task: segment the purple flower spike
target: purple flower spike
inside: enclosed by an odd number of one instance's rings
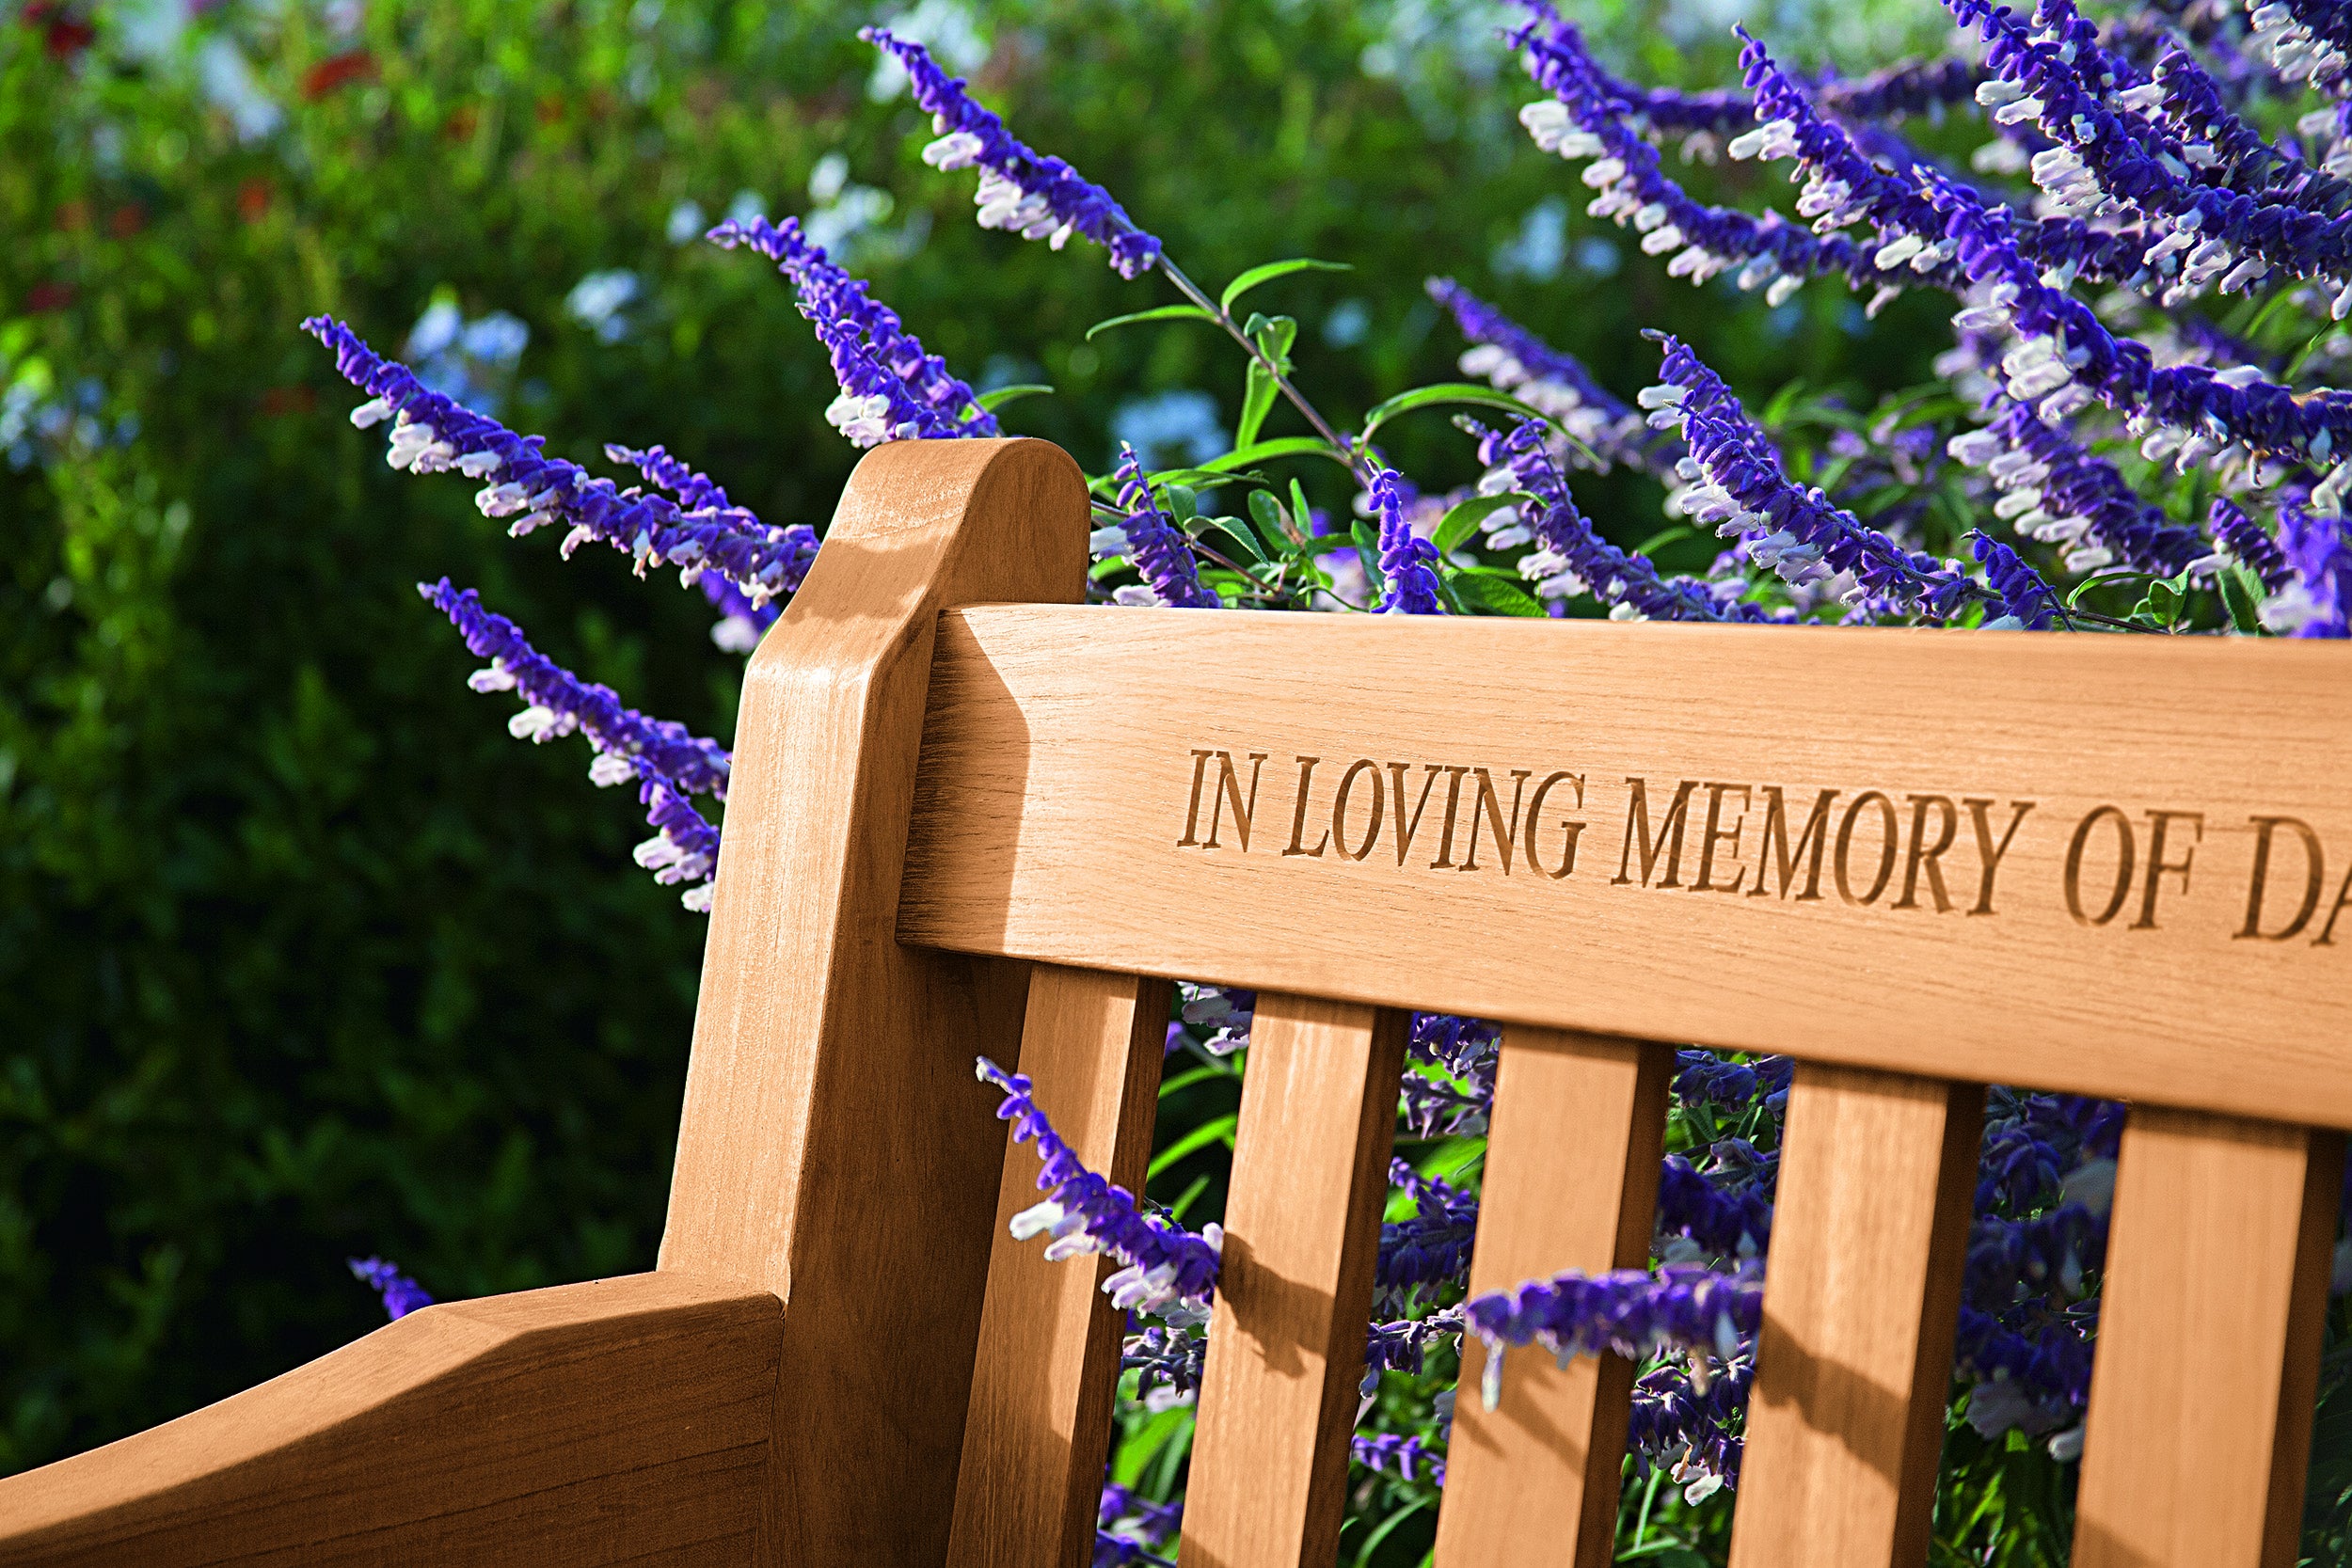
[[[946,75],[922,45],[878,27],[866,27],[858,36],[895,55],[907,70],[917,105],[932,116],[939,138],[924,150],[925,161],[945,170],[976,166],[984,170],[976,199],[982,228],[1004,229],[1061,247],[1073,231],[1109,249],[1112,266],[1131,279],[1152,268],[1161,255],[1161,242],[1139,230],[1106,191],[1084,180],[1061,158],[1040,154],[1010,135],[1000,118],[969,96],[963,79]]]
[[[1183,1328],[1205,1322],[1220,1262],[1221,1229],[1213,1224],[1197,1235],[1158,1214],[1142,1212],[1133,1195],[1088,1169],[1055,1130],[1033,1098],[1033,1085],[1026,1074],[1009,1074],[983,1056],[977,1063],[978,1078],[1005,1091],[997,1116],[1011,1122],[1014,1143],[1035,1141],[1042,1164],[1038,1185],[1050,1193],[1047,1200],[1015,1216],[1010,1230],[1016,1241],[1044,1233],[1048,1261],[1102,1252],[1124,1265],[1102,1286],[1119,1309],[1160,1317]]]
[[[1474,346],[1458,362],[1465,374],[1477,375],[1553,418],[1597,457],[1599,471],[1606,472],[1613,461],[1663,478],[1682,453],[1678,443],[1649,429],[1639,411],[1603,388],[1577,358],[1558,350],[1449,278],[1432,277],[1425,284],[1430,297],[1451,311],[1462,334]]]
[[[1442,1490],[1446,1470],[1444,1451],[1413,1435],[1384,1433],[1355,1433],[1350,1439],[1350,1457],[1354,1463],[1376,1472],[1393,1474],[1406,1481],[1425,1481]]]
[[[1533,420],[1523,421],[1507,435],[1482,432],[1481,458],[1490,468],[1480,488],[1490,495],[1515,490],[1531,498],[1518,514],[1541,546],[1519,560],[1520,574],[1534,582],[1538,597],[1554,600],[1588,591],[1612,608],[1612,618],[1767,623],[1780,618],[1765,608],[1738,598],[1741,584],[1726,581],[1723,597],[1710,585],[1681,578],[1667,579],[1645,556],[1622,549],[1603,539],[1575,505],[1561,469],[1547,444],[1545,426]]]
[[[1386,613],[1444,614],[1435,565],[1438,558],[1434,545],[1411,531],[1399,491],[1399,477],[1392,468],[1379,467],[1375,472],[1369,495],[1379,515],[1379,562],[1388,591],[1376,610]]]
[[[1124,539],[1122,552],[1144,578],[1139,589],[1121,588],[1116,596],[1122,602],[1140,602],[1176,608],[1219,608],[1222,600],[1200,580],[1187,536],[1155,505],[1133,447],[1121,445],[1122,458],[1112,478],[1118,484],[1118,506],[1126,514],[1118,527]]]
[[[2209,511],[2209,531],[2220,553],[2254,573],[2267,594],[2277,594],[2288,585],[2293,572],[2276,541],[2240,507],[2227,497],[2215,497]]]
[[[997,436],[1001,430],[966,384],[952,374],[942,357],[928,353],[893,310],[871,298],[867,285],[831,261],[823,248],[808,241],[795,217],[775,225],[755,216],[745,222],[730,220],[712,229],[707,238],[726,249],[744,245],[773,261],[794,287],[797,304],[831,354],[842,394],[828,410],[828,419],[858,446],[871,446],[903,433],[933,438]]]
[[[716,742],[691,736],[683,725],[623,707],[610,688],[581,681],[532,648],[513,622],[482,609],[476,590],[455,591],[446,577],[437,584],[419,584],[420,594],[451,618],[472,652],[492,661],[468,682],[476,691],[516,690],[529,705],[508,721],[510,735],[541,743],[576,731],[584,734],[597,752],[589,775],[600,787],[635,780],[657,836],[639,845],[633,857],[663,885],[688,884],[680,898],[689,909],[707,913],[712,896],[720,833],[684,797],[701,792],[723,800],[732,759]]]
[[[435,1304],[435,1299],[389,1260],[371,1258],[346,1259],[352,1274],[377,1291],[389,1320],[396,1321],[413,1311]]]
[[[1852,585],[1842,592],[1850,602],[1874,599],[1899,602],[1935,623],[1948,620],[1968,602],[1989,600],[2000,618],[2027,628],[2047,627],[2056,613],[2056,595],[2010,548],[1979,535],[1974,548],[1987,574],[1983,584],[1929,555],[1914,553],[1830,503],[1818,488],[1802,488],[1787,479],[1769,439],[1748,418],[1727,388],[1685,344],[1661,334],[1665,352],[1661,385],[1645,390],[1640,400],[1659,420],[1678,421],[1690,453],[1692,490],[1681,501],[1684,510],[1726,536],[1746,538],[1751,558],[1770,566],[1793,585],[1851,574]]]
[[[350,416],[360,429],[394,420],[387,460],[392,467],[421,473],[453,470],[487,483],[475,498],[485,515],[515,518],[508,531],[517,538],[549,523],[568,526],[564,554],[595,538],[633,556],[641,574],[651,565],[675,564],[691,572],[718,571],[760,603],[796,590],[815,542],[806,527],[770,528],[738,507],[684,510],[664,497],[624,490],[567,461],[543,455],[543,437],[521,436],[423,386],[407,367],[380,357],[346,325],[327,316],[306,319],[304,328],[335,352],[339,372],[371,397]]]

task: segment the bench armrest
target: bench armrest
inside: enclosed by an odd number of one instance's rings
[[[426,1307],[278,1378],[157,1428],[0,1482],[0,1564],[381,1563],[734,1561],[755,1557],[782,1332],[782,1304],[763,1290],[676,1274],[654,1273]]]

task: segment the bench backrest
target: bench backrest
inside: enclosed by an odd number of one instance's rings
[[[1673,1043],[1795,1056],[1732,1560],[1822,1568],[1924,1560],[1986,1083],[2127,1099],[2074,1555],[2078,1565],[2292,1562],[2351,1085],[2352,667],[2344,649],[2294,642],[1204,613],[1081,607],[1089,503],[1073,465],[1041,442],[894,443],[865,460],[814,571],[750,666],[662,1268],[765,1285],[787,1304],[766,1524],[777,1561],[1084,1562],[1107,1443],[1120,1325],[1087,1267],[1048,1262],[1005,1231],[1037,1175],[970,1082],[975,1054],[1015,1062],[1082,1159],[1140,1188],[1172,977],[1259,988],[1185,1515],[1186,1564],[1328,1563],[1336,1544],[1407,1008],[1475,1014],[1505,1024],[1471,1288],[1647,1262]],[[1630,1374],[1623,1360],[1511,1358],[1493,1411],[1475,1397],[1484,1353],[1468,1342],[1437,1551],[1439,1564],[1609,1561]]]

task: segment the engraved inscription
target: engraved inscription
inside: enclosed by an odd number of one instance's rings
[[[1582,769],[1482,762],[1294,753],[1289,800],[1265,803],[1269,816],[1288,807],[1288,833],[1276,853],[1282,858],[1551,884],[1577,878],[1588,828],[1617,832],[1616,857],[1585,873],[1586,879],[1633,894],[1867,909],[1904,918],[1995,917],[2026,898],[2088,929],[2136,932],[2172,928],[2196,911],[2215,933],[2244,941],[2330,946],[2352,898],[2352,863],[2331,864],[2322,832],[2296,816],[2252,815],[2240,829],[2201,809],[2109,800],[2052,819],[2041,801],[1958,788],[1820,787],[1768,781],[1629,774],[1596,782]],[[1180,849],[1243,855],[1268,853],[1270,833],[1258,833],[1266,752],[1193,748]]]

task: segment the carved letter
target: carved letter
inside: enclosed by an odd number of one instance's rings
[[[1560,868],[1553,872],[1541,866],[1536,847],[1537,826],[1549,791],[1561,781],[1572,781],[1575,785],[1577,809],[1583,805],[1584,776],[1557,770],[1536,785],[1525,819],[1525,862],[1552,879],[1563,879],[1572,872],[1579,840],[1583,824],[1580,819],[1564,823],[1564,855]]]
[[[1283,856],[1322,857],[1330,836],[1328,832],[1313,849],[1303,848],[1303,828],[1309,802],[1311,772],[1321,758],[1298,754],[1296,758],[1301,766],[1297,796],[1295,809],[1294,831],[1290,844],[1282,852]]]
[[[1889,796],[1872,789],[1858,796],[1848,806],[1841,821],[1836,847],[1835,876],[1842,899],[1851,904],[1869,906],[1881,895],[1891,879],[1900,834],[1899,817]],[[1882,858],[1874,878],[1867,892],[1857,897],[1850,883],[1849,856],[1855,825],[1864,807],[1875,800],[1883,820]]]
[[[1499,799],[1486,768],[1473,769],[1479,781],[1462,871],[1475,871],[1480,824],[1484,820],[1493,835],[1506,877],[1510,871],[1514,845],[1518,836],[1521,802],[1530,770],[1516,769],[1511,773],[1515,783],[1514,799],[1508,821],[1504,821]]]
[[[1968,911],[1971,916],[1994,914],[1993,899],[1996,872],[2023,818],[2037,803],[2032,801],[2010,801],[2013,817],[1995,847],[1989,826],[1989,810],[1994,802],[1988,799],[1970,798],[1964,800],[1969,809],[1980,859],[1980,880],[1979,900]]]
[[[1748,785],[1711,782],[1708,783],[1708,800],[1698,870],[1691,890],[1702,893],[1711,891],[1738,894],[1744,882],[1745,869],[1742,865],[1730,883],[1712,882],[1714,849],[1719,842],[1731,845],[1730,860],[1738,862],[1745,813],[1753,800]],[[1727,831],[1718,828],[1724,796],[1735,789],[1741,797],[1741,806]]]
[[[1902,894],[1891,908],[1916,908],[1917,880],[1923,868],[1938,912],[1949,912],[1951,907],[1940,870],[1939,858],[1951,847],[1957,830],[1957,812],[1950,799],[1938,795],[1910,795],[1905,798],[1915,806]],[[1940,832],[1931,847],[1925,843],[1927,815],[1931,804],[1941,810]]]
[[[1248,802],[1243,800],[1236,771],[1229,752],[1219,751],[1215,753],[1220,764],[1220,774],[1216,792],[1212,794],[1212,817],[1208,837],[1201,843],[1204,848],[1220,847],[1216,835],[1223,807],[1230,803],[1235,818],[1234,826],[1241,851],[1247,852],[1260,775],[1266,753],[1248,753],[1253,765]]]
[[[1431,869],[1450,867],[1462,779],[1471,770],[1467,767],[1450,767],[1443,769],[1449,777],[1449,795],[1447,800],[1438,857],[1431,863]]]
[[[1367,759],[1359,759],[1343,772],[1333,804],[1331,825],[1327,837],[1335,840],[1342,853],[1351,861],[1359,862],[1368,856],[1376,842],[1384,816],[1384,788],[1378,764]],[[1352,789],[1359,775],[1370,772],[1373,791],[1368,825],[1360,849],[1349,849],[1344,833],[1347,808]]]
[[[1199,841],[1196,836],[1199,805],[1205,776],[1205,763],[1209,757],[1217,753],[1211,751],[1195,749],[1191,753],[1195,759],[1195,764],[1186,828],[1184,835],[1178,842],[1178,847],[1189,847],[1198,845]]]
[[[2129,895],[2134,879],[2136,849],[2134,831],[2124,812],[2113,805],[2101,805],[2084,817],[2072,837],[2065,868],[2065,892],[2069,910],[2079,925],[2103,926],[2113,920]],[[2119,841],[2119,861],[2112,895],[2101,913],[2094,917],[2086,913],[2081,901],[2081,863],[2088,837],[2094,826],[2106,817],[2114,820]]]
[[[1612,879],[1612,885],[1625,885],[1633,879],[1628,873],[1628,866],[1637,851],[1640,859],[1642,885],[1647,887],[1661,848],[1666,851],[1666,876],[1658,885],[1662,888],[1678,887],[1678,860],[1683,839],[1690,798],[1699,780],[1682,780],[1660,825],[1656,842],[1652,840],[1649,828],[1645,778],[1629,777],[1626,780],[1631,789],[1619,874]]]
[[[1812,847],[1805,890],[1798,895],[1795,901],[1820,900],[1819,886],[1828,837],[1828,822],[1831,805],[1838,792],[1833,789],[1821,790],[1792,848],[1788,839],[1782,789],[1777,786],[1761,786],[1768,800],[1758,855],[1758,879],[1747,896],[1766,896],[1766,856],[1779,875],[1779,895],[1786,900],[1799,863],[1804,860],[1806,844]]]
[[[1393,761],[1389,766],[1391,771],[1396,800],[1397,849],[1398,865],[1403,865],[1418,830],[1418,825],[1425,810],[1436,777],[1444,770],[1440,765],[1428,764],[1421,797],[1408,819],[1405,806],[1406,796],[1406,776],[1411,765]]]
[[[2284,941],[2297,934],[2305,927],[2316,909],[2324,879],[2324,854],[2318,836],[2309,825],[2296,818],[2282,816],[2255,816],[2249,819],[2259,829],[2250,880],[2246,925],[2233,938]],[[2301,839],[2307,862],[2307,882],[2300,909],[2291,923],[2274,934],[2259,929],[2264,908],[2273,833],[2279,826],[2290,826]]]
[[[2203,813],[2151,810],[2146,813],[2153,821],[2144,893],[2140,913],[2129,929],[2154,929],[2159,875],[2176,871],[2180,877],[2180,892],[2185,895],[2188,891],[2190,866],[2196,843],[2201,843]],[[2178,863],[2165,862],[2166,842],[2169,825],[2176,820],[2190,823],[2196,832],[2192,846]]]
[[[2348,870],[2344,882],[2340,887],[2338,897],[2329,911],[2328,919],[2321,934],[2312,945],[2332,945],[2332,931],[2339,914],[2352,900],[2352,870]]]

